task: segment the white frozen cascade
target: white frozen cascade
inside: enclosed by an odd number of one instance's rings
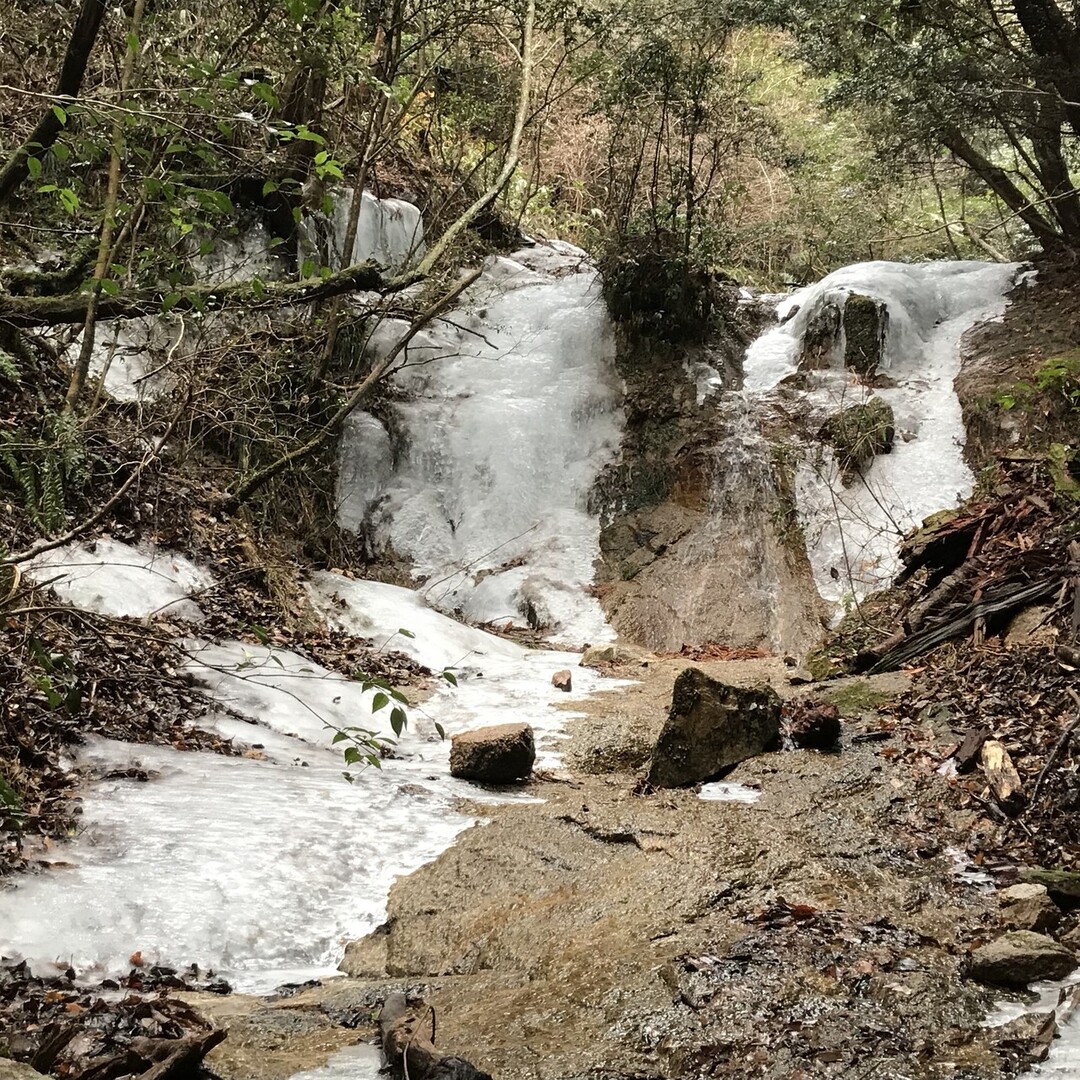
[[[136,949],[149,961],[216,969],[242,990],[266,991],[283,982],[333,973],[346,942],[371,930],[385,918],[385,898],[393,880],[439,855],[473,819],[455,810],[457,797],[486,798],[482,790],[448,777],[449,742],[437,737],[436,722],[452,733],[512,719],[532,724],[537,736],[539,767],[557,765],[562,723],[573,713],[551,707],[595,690],[599,679],[588,669],[576,668],[573,695],[552,688],[551,673],[577,662],[576,654],[532,651],[454,621],[430,609],[413,591],[326,572],[308,583],[312,602],[334,624],[415,656],[436,671],[453,665],[459,686],[444,685],[421,707],[409,709],[408,729],[381,769],[368,768],[346,784],[339,747],[331,749],[332,726],[363,725],[391,736],[384,710],[372,717],[372,692],[293,652],[227,642],[212,644],[194,637],[186,643],[189,675],[221,708],[197,723],[257,749],[239,758],[91,739],[74,761],[108,774],[137,764],[157,775],[148,783],[108,778],[85,789],[78,836],[47,857],[58,865],[0,893],[0,956],[23,955],[39,966],[60,962],[88,976],[122,972]],[[174,604],[187,617],[198,619],[198,594],[216,586],[209,574],[166,552],[106,540],[63,550],[34,566],[37,580],[56,580],[62,596],[77,605],[112,614],[144,615]]]
[[[179,369],[196,355],[199,342],[227,337],[234,319],[222,313],[189,314],[181,317],[175,314],[113,320],[99,325],[90,360],[90,376],[102,380],[104,391],[115,400],[129,402],[152,400],[167,390]],[[300,262],[337,269],[371,260],[395,273],[424,253],[424,233],[419,208],[400,199],[380,199],[365,190],[362,195],[356,236],[350,258],[343,251],[353,192],[343,188],[334,193],[331,213],[304,216],[298,228],[298,253]],[[285,263],[277,254],[266,226],[252,220],[233,235],[191,235],[191,260],[200,281],[227,284],[258,278],[268,281],[279,279],[286,272]],[[52,330],[45,335],[73,364],[82,345],[82,332],[70,340]]]
[[[1057,1033],[1049,1048],[1049,1052],[1045,1060],[1034,1065],[1021,1075],[1044,1080],[1074,1080],[1080,1073],[1080,981],[1072,977],[1060,983],[1038,983],[1029,988],[1035,999],[1026,1001],[1002,1001],[986,1021],[987,1027],[999,1027],[1026,1015],[1045,1017],[1047,1013],[1054,1013],[1058,1026]]]
[[[622,387],[614,366],[615,344],[596,271],[579,249],[554,241],[490,260],[459,308],[414,337],[395,379],[404,399],[393,405],[386,424],[367,412],[353,415],[343,436],[338,515],[347,528],[371,527],[376,537],[411,562],[426,599],[475,623],[508,622],[546,627],[554,640],[595,642],[612,636],[597,602],[587,591],[599,551],[599,521],[588,509],[589,494],[601,468],[617,454],[622,430]],[[387,351],[407,327],[389,319],[374,329],[369,346],[376,354]]]
[[[822,598],[838,604],[888,585],[898,568],[897,545],[901,535],[933,512],[955,505],[971,493],[974,478],[963,457],[964,425],[953,381],[960,368],[960,339],[976,323],[999,317],[1006,307],[1005,294],[1017,279],[1019,265],[975,262],[937,262],[918,264],[871,262],[849,266],[786,298],[778,308],[778,323],[751,346],[746,357],[744,391],[754,399],[769,401],[784,379],[797,371],[804,335],[812,319],[829,303],[841,308],[850,294],[861,294],[881,300],[889,310],[881,388],[872,392],[894,409],[896,442],[891,454],[877,456],[857,481],[845,487],[830,451],[805,453],[796,475],[796,501],[817,586]],[[825,416],[868,396],[843,366],[843,339],[839,341],[830,370],[806,372],[808,389],[800,396],[818,424]]]

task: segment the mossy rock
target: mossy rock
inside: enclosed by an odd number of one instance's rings
[[[844,307],[842,320],[845,337],[845,365],[865,376],[872,376],[882,364],[884,357],[884,347],[888,324],[888,309],[882,302],[871,297],[859,294],[851,294],[847,299]]]
[[[828,419],[819,430],[819,438],[834,448],[844,484],[850,484],[872,460],[875,455],[891,452],[895,436],[895,420],[892,408],[880,398],[873,397],[868,402],[847,407]]]
[[[857,679],[829,689],[825,695],[830,702],[836,706],[843,717],[856,717],[868,712],[872,712],[895,700],[897,693],[874,687],[871,683],[864,679]]]
[[[1072,906],[1080,903],[1080,872],[1062,870],[1058,869],[1054,870],[1035,868],[1021,870],[1019,876],[1020,882],[1042,885],[1053,898],[1066,898]]]
[[[1074,475],[1080,465],[1075,450],[1060,443],[1053,443],[1048,449],[1046,458],[1056,494],[1061,497],[1071,500],[1080,499],[1080,484]]]
[[[646,250],[635,254],[625,253],[605,261],[602,267],[605,297],[611,316],[616,323],[626,324],[639,333],[672,343],[704,341],[711,329],[715,303],[714,284],[707,271],[685,256]]]
[[[808,655],[803,665],[815,682],[826,680],[844,674],[844,669],[839,662],[822,649],[818,649]]]

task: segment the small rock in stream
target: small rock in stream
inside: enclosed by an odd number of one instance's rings
[[[1072,951],[1047,936],[1026,930],[1013,930],[975,950],[971,957],[970,977],[982,983],[1021,990],[1036,981],[1052,981],[1066,978],[1078,965],[1077,957]]]
[[[452,736],[450,757],[450,772],[453,777],[484,783],[497,784],[511,783],[529,776],[535,761],[535,747],[533,729],[528,724],[512,723],[487,727]]]
[[[568,669],[563,669],[553,674],[551,682],[553,686],[558,690],[569,693],[572,689],[572,672]]]

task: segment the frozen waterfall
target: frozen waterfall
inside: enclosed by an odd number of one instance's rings
[[[798,511],[818,589],[823,598],[840,605],[888,585],[898,569],[897,545],[902,535],[933,512],[956,505],[972,492],[973,476],[962,454],[965,436],[960,403],[952,385],[960,367],[960,339],[974,324],[1000,316],[1006,305],[1005,294],[1018,277],[1019,265],[975,262],[898,263],[870,262],[846,267],[783,300],[777,311],[779,323],[754,342],[746,356],[744,389],[763,405],[782,397],[796,402],[805,415],[801,427],[815,429],[830,415],[875,395],[892,408],[895,419],[895,442],[891,452],[875,457],[851,483],[844,484],[833,451],[804,443],[795,482]],[[841,320],[823,369],[805,359],[808,336],[830,311],[842,313],[851,294],[879,300],[886,312],[882,353],[874,377],[861,380],[843,364],[847,344]]]
[[[622,388],[614,367],[615,345],[596,271],[578,248],[551,242],[490,260],[460,307],[415,336],[395,377],[396,399],[381,420],[364,412],[351,418],[342,446],[339,517],[347,528],[371,527],[377,539],[411,562],[420,589],[429,601],[472,622],[531,624],[557,639],[576,642],[605,640],[611,636],[597,601],[587,591],[598,554],[599,522],[585,507],[600,469],[618,453],[622,427]],[[374,330],[369,347],[376,353],[391,347],[405,324],[387,319]]]

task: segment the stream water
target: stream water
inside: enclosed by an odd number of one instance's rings
[[[51,581],[65,603],[112,614],[143,617],[165,610],[189,622],[187,674],[219,707],[198,722],[257,749],[241,758],[91,740],[71,762],[105,775],[139,764],[153,779],[106,778],[86,790],[79,834],[54,857],[55,868],[0,892],[0,952],[98,977],[124,970],[133,951],[154,962],[214,969],[245,991],[333,973],[346,943],[379,925],[391,881],[435,857],[475,820],[457,810],[458,797],[497,798],[448,777],[448,744],[437,736],[513,719],[536,729],[541,766],[556,766],[567,697],[550,686],[553,671],[574,667],[573,701],[600,685],[573,653],[527,649],[451,618],[543,627],[553,640],[578,645],[613,637],[590,589],[600,524],[585,508],[596,476],[620,451],[623,388],[616,374],[614,337],[592,266],[569,245],[543,244],[491,260],[455,311],[415,336],[386,408],[352,416],[341,443],[340,522],[391,548],[412,567],[421,592],[322,572],[307,582],[312,604],[331,624],[415,656],[434,670],[453,667],[458,680],[415,709],[391,757],[345,783],[340,755],[330,744],[335,725],[376,725],[370,692],[293,652],[199,638],[199,595],[218,586],[208,572],[176,554],[104,540],[48,553],[30,569],[38,581]],[[753,411],[774,401],[798,363],[802,335],[815,310],[858,291],[888,305],[887,386],[877,391],[895,411],[898,436],[893,454],[876,459],[862,484],[844,488],[830,459],[800,466],[795,492],[816,582],[825,600],[863,594],[892,577],[897,533],[970,492],[972,477],[962,457],[963,428],[954,388],[960,336],[976,321],[998,315],[1019,268],[978,263],[868,264],[846,268],[782,302],[778,322],[747,353],[742,424],[718,450],[724,479],[716,513],[757,512],[753,470],[768,460]],[[367,198],[353,262],[372,256],[401,267],[422,247],[422,226],[412,207]],[[140,397],[155,366],[144,354],[160,331],[142,323],[116,328],[126,345],[122,363],[113,358],[107,389],[122,398]],[[839,355],[832,369],[815,373],[802,395],[813,416],[835,410],[853,391]],[[304,226],[311,256],[339,266],[344,217]],[[754,790],[720,783],[703,788],[702,798],[754,801]],[[376,329],[367,347],[386,350],[402,328],[389,320]],[[370,1067],[344,1058],[313,1076],[349,1075]],[[752,583],[764,596],[775,584],[768,565]],[[1069,1075],[1051,1061],[1039,1075]]]

